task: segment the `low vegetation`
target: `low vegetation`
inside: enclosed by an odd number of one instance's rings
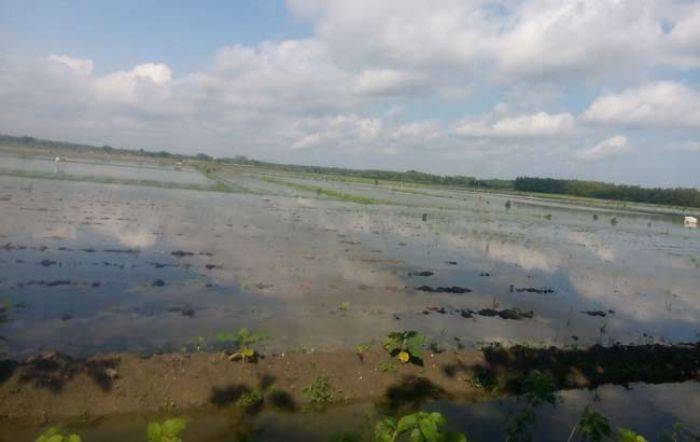
[[[412,331],[393,332],[388,335],[384,344],[384,348],[393,356],[403,363],[407,363],[412,360],[415,362],[422,363],[422,349],[426,339],[422,333],[411,330]]]
[[[463,434],[445,430],[446,420],[441,413],[420,411],[397,419],[389,417],[383,419],[377,423],[374,429],[374,440],[377,442],[393,442],[399,440],[402,435],[407,435],[411,442],[466,442],[468,438]]]
[[[187,420],[180,418],[172,418],[161,422],[149,422],[147,429],[147,438],[148,442],[181,442],[182,440],[181,435],[187,424]]]
[[[252,332],[246,328],[242,328],[233,333],[225,331],[217,333],[217,341],[221,344],[234,346],[230,352],[229,357],[230,360],[254,361],[257,357],[258,353],[254,346],[260,342],[270,338],[265,334],[258,332]]]
[[[76,434],[64,434],[62,428],[59,426],[53,426],[48,428],[37,437],[36,442],[81,442],[81,437]]]
[[[302,390],[302,392],[312,403],[317,405],[321,404],[325,404],[333,401],[333,389],[327,377],[319,376],[313,380],[313,382]]]

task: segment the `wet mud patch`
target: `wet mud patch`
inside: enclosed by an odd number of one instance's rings
[[[580,312],[589,316],[598,317],[605,317],[608,315],[613,314],[616,312],[613,310],[609,310],[605,311],[601,310],[588,310]]]
[[[491,308],[486,308],[474,311],[467,309],[463,309],[460,311],[461,317],[470,318],[476,315],[487,317],[498,317],[502,319],[515,320],[530,319],[534,317],[534,313],[532,310],[528,311],[524,311],[516,308],[514,309],[505,309],[499,310]]]
[[[510,292],[521,293],[547,294],[553,294],[555,289],[545,287],[543,288],[537,288],[529,287],[517,288],[512,285],[510,287]]]
[[[415,277],[413,276],[422,277],[429,277],[434,275],[435,273],[431,271],[419,271],[417,272],[409,272],[408,275],[410,277]]]
[[[457,286],[439,287],[432,287],[427,285],[423,285],[416,288],[416,290],[428,293],[458,294],[463,294],[472,292],[472,290],[468,288],[464,287]]]

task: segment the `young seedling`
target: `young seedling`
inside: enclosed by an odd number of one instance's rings
[[[608,419],[598,412],[590,410],[589,406],[586,406],[578,424],[583,440],[593,442],[601,442],[610,436],[612,431]],[[568,440],[572,441],[577,428],[577,426],[574,426]]]
[[[331,385],[327,378],[319,376],[308,386],[303,389],[302,392],[313,404],[322,404],[331,402],[333,399],[333,394]]]
[[[355,345],[354,349],[356,354],[360,360],[360,361],[364,361],[364,356],[368,349],[369,349],[370,345],[369,343],[362,343]]]
[[[35,442],[81,442],[80,436],[76,434],[62,434],[62,428],[59,426],[52,426],[43,431],[37,438]]]
[[[269,338],[266,334],[257,332],[258,333],[252,333],[246,328],[241,328],[235,333],[225,332],[221,332],[217,335],[217,339],[221,342],[226,343],[232,343],[235,347],[235,351],[229,355],[229,360],[241,360],[244,362],[254,360],[258,354],[254,347],[254,345]]]
[[[464,434],[447,431],[444,428],[446,420],[441,413],[434,412],[430,413],[421,411],[416,413],[405,416],[397,421],[395,418],[388,417],[380,421],[375,425],[374,434],[374,440],[378,442],[394,442],[400,439],[402,435],[406,434],[412,442],[467,442],[467,438]]]
[[[632,430],[623,428],[618,428],[618,438],[619,442],[647,442],[646,438]]]
[[[147,429],[147,437],[149,442],[182,442],[181,433],[185,429],[187,422],[185,419],[179,418],[172,418],[161,422],[149,422]]]
[[[412,359],[419,362],[422,362],[422,348],[426,340],[424,335],[419,332],[411,330],[412,331],[393,332],[388,335],[383,347],[389,352],[392,357],[396,356],[398,360],[405,364]]]

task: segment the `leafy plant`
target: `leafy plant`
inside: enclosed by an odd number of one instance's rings
[[[533,430],[536,423],[536,417],[534,412],[528,408],[520,411],[510,418],[506,427],[506,442],[523,441],[531,441],[533,437]]]
[[[327,403],[333,401],[333,393],[332,388],[327,378],[319,376],[308,386],[303,389],[302,392],[312,403],[319,404]]]
[[[43,431],[37,438],[35,441],[38,442],[81,442],[80,436],[76,434],[72,434],[66,435],[62,434],[62,428],[59,426],[52,426]]]
[[[406,363],[413,359],[422,362],[422,348],[426,339],[424,335],[419,332],[411,330],[412,331],[393,332],[388,335],[383,347],[393,356],[396,356],[402,363]]]
[[[522,389],[525,398],[531,405],[536,407],[545,403],[556,404],[556,390],[553,379],[549,376],[538,371],[532,371],[523,382]]]
[[[398,420],[390,417],[384,418],[375,425],[374,434],[374,440],[377,442],[395,442],[402,434],[407,434],[412,442],[466,442],[467,438],[464,434],[447,431],[444,428],[446,420],[442,414],[437,412],[424,412],[420,411],[403,417]]]
[[[359,343],[361,344],[356,344],[354,348],[356,354],[361,361],[365,360],[364,359],[364,354],[369,350],[370,344],[368,343]]]
[[[618,428],[618,442],[648,442],[645,438],[632,430],[623,428]]]
[[[262,404],[264,399],[262,391],[258,390],[252,390],[254,391],[247,392],[242,395],[241,396],[236,403],[237,405],[246,410],[256,409],[258,407]]]
[[[600,442],[611,435],[611,428],[608,419],[599,413],[591,410],[586,406],[578,424],[579,428],[584,440],[594,442]],[[575,427],[572,434],[575,432]]]
[[[160,422],[149,422],[147,429],[147,437],[149,442],[182,442],[181,434],[185,429],[187,422],[185,419],[179,418],[173,418]]]
[[[380,363],[379,362],[378,368],[384,373],[393,373],[397,371],[397,367],[393,360],[391,361],[384,361]]]
[[[246,361],[254,358],[257,354],[254,345],[264,340],[269,339],[267,335],[259,332],[255,333],[251,333],[248,328],[241,328],[234,333],[228,332],[221,332],[217,334],[217,340],[223,343],[231,343],[235,346],[235,350],[229,357],[230,360],[235,360],[240,359]]]

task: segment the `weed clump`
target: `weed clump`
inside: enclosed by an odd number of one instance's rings
[[[302,390],[302,392],[313,404],[325,404],[333,401],[333,390],[329,380],[325,377],[318,376],[320,377],[315,378],[313,382]]]

